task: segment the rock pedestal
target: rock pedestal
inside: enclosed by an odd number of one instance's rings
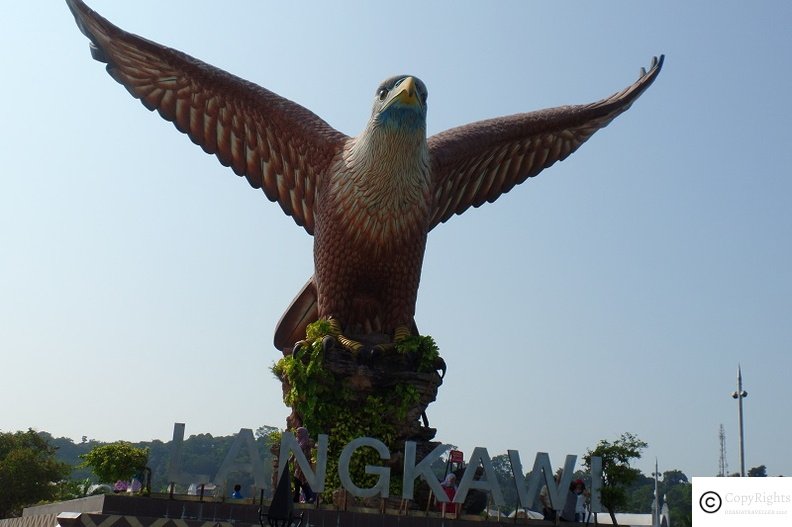
[[[439,444],[433,441],[437,430],[430,427],[425,413],[428,405],[435,400],[445,372],[445,363],[439,356],[431,338],[414,336],[412,345],[393,347],[387,350],[369,347],[354,353],[338,345],[333,337],[325,336],[324,339],[298,347],[292,355],[284,358],[274,371],[282,381],[284,400],[293,410],[287,420],[288,428],[306,426],[314,439],[320,432],[330,435],[330,460],[340,452],[332,452],[334,445],[342,445],[356,437],[369,436],[383,441],[391,451],[390,465],[394,476],[402,474],[404,441],[417,442],[417,456],[419,460]]]

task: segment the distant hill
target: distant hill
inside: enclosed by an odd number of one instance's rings
[[[214,477],[234,442],[236,435],[214,437],[210,434],[197,434],[185,439],[182,450],[181,467],[184,472],[195,474],[204,474]],[[47,432],[38,433],[57,449],[57,459],[74,467],[70,477],[74,480],[90,479],[97,483],[97,477],[87,468],[80,466],[83,460],[79,457],[92,449],[105,443],[84,437],[76,444],[72,439],[63,437],[56,438]],[[166,492],[169,483],[167,479],[167,469],[171,454],[171,441],[165,442],[158,440],[147,442],[131,443],[137,448],[148,448],[150,452],[148,465],[152,472],[152,491],[157,492]],[[255,431],[258,452],[264,462],[267,482],[271,481],[272,458],[266,434],[276,427],[263,426]],[[239,483],[244,488],[250,488],[253,483],[252,476],[239,474],[233,483]]]

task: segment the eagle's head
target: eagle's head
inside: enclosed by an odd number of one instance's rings
[[[375,93],[370,124],[377,128],[396,130],[403,132],[425,132],[426,127],[427,99],[428,92],[423,82],[416,77],[405,75],[398,75],[385,80],[378,87]]]

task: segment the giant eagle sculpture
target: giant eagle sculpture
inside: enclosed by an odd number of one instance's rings
[[[322,317],[330,320],[337,339],[349,350],[396,341],[418,332],[413,319],[427,235],[435,227],[472,207],[491,201],[570,154],[629,107],[657,78],[663,63],[663,55],[629,87],[598,102],[518,114],[471,123],[426,138],[427,90],[422,80],[410,75],[397,75],[382,82],[375,91],[371,117],[357,138],[344,135],[307,109],[268,90],[182,53],[121,30],[77,0],[66,0],[81,31],[90,39],[93,58],[105,63],[108,73],[151,111],[155,110],[193,141],[275,202],[314,238],[315,272],[280,320],[274,336],[277,349],[288,349],[305,336],[306,325]]]

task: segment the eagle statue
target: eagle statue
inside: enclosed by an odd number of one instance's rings
[[[561,107],[479,121],[426,137],[427,89],[422,81],[411,75],[397,75],[382,82],[375,90],[370,118],[357,138],[344,135],[307,109],[268,90],[173,49],[123,31],[87,7],[81,0],[66,0],[80,30],[89,38],[93,58],[105,63],[107,71],[149,110],[155,110],[203,149],[274,201],[314,238],[314,273],[286,311],[275,330],[275,346],[283,352],[305,337],[306,325],[321,318],[329,320],[336,339],[350,351],[391,344],[418,332],[413,318],[428,231],[456,215],[491,201],[570,154],[629,107],[657,78],[663,63],[663,55],[629,87],[595,103]]]

